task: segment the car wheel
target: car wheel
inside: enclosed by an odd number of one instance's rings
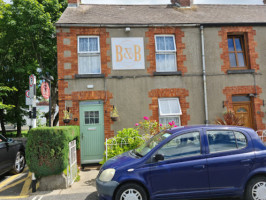
[[[18,151],[16,157],[15,162],[13,167],[13,171],[11,171],[15,174],[19,174],[18,173],[22,172],[25,166],[25,156],[23,152],[22,151]]]
[[[137,184],[133,183],[129,183],[121,186],[116,193],[115,198],[115,200],[147,200],[147,195],[143,187],[142,187]]]
[[[247,187],[245,198],[247,200],[266,200],[266,177],[259,177],[252,179],[249,183]]]

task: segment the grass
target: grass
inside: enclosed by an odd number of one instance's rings
[[[6,132],[6,136],[9,138],[13,138],[17,137],[17,132],[15,131],[11,131],[13,132]],[[27,131],[22,131],[21,133],[23,138],[24,137],[28,137],[28,131],[26,130]]]

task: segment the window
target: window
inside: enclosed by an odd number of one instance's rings
[[[165,159],[166,160],[170,159],[174,159],[178,158],[185,157],[200,155],[201,153],[200,133],[198,132],[193,132],[184,134],[181,135],[176,137],[163,146],[158,152],[159,154],[163,154]]]
[[[99,111],[85,111],[84,113],[85,125],[94,124],[99,124]]]
[[[229,53],[230,67],[233,69],[243,68],[247,68],[246,54],[245,49],[245,43],[244,36],[242,35],[229,35],[228,38],[228,49]]]
[[[181,126],[180,119],[180,115],[182,114],[180,105],[179,100],[178,98],[160,98],[159,100],[158,98],[159,110],[159,122],[164,125],[168,125],[168,123],[174,121],[177,126]]]
[[[219,152],[234,150],[245,148],[247,145],[246,137],[241,133],[240,132],[226,131],[208,131],[207,134],[208,138],[209,146],[210,153],[214,153]]]
[[[79,74],[100,74],[101,72],[101,65],[100,52],[99,37],[97,36],[79,36],[78,39],[78,68]]]
[[[176,58],[176,50],[175,39],[173,35],[157,35],[156,37],[155,35],[156,53],[156,71],[159,72],[172,72],[177,71]]]

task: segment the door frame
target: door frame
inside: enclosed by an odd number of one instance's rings
[[[80,117],[79,125],[81,130],[81,126],[85,125],[84,124],[82,120],[81,115],[82,115],[81,108],[84,108],[90,106],[97,105],[101,105],[103,110],[102,109],[103,114],[102,118],[103,122],[103,134],[105,139],[105,132],[104,115],[104,104],[103,100],[88,100],[86,101],[80,101],[79,104],[79,119]],[[82,149],[82,135],[80,135],[80,154],[81,164],[87,164],[98,163],[103,160],[101,159],[103,158],[99,159],[85,160],[82,160],[82,156],[84,153],[84,151]],[[104,142],[103,145],[104,147]]]

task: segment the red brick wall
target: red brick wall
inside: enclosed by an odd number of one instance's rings
[[[189,120],[190,120],[190,115],[188,115],[187,111],[189,108],[189,104],[186,100],[186,97],[189,96],[189,91],[185,89],[179,88],[169,88],[165,89],[155,89],[150,91],[149,93],[149,97],[152,98],[152,102],[149,106],[149,109],[152,110],[152,115],[150,118],[150,119],[159,121],[158,102],[158,98],[171,98],[178,97],[179,99],[182,112],[181,119],[181,125],[187,125]]]
[[[255,50],[255,48],[257,45],[257,44],[254,40],[254,36],[256,35],[256,31],[251,27],[222,27],[220,31],[219,32],[219,36],[221,36],[220,48],[222,48],[223,52],[222,52],[221,56],[220,56],[224,63],[221,67],[221,71],[224,71],[222,72],[227,73],[227,70],[230,69],[230,63],[228,49],[228,44],[227,37],[228,33],[245,33],[247,38],[247,43],[246,56],[248,57],[249,65],[250,69],[255,69],[255,71],[259,70],[259,66],[256,62],[257,57],[258,59],[258,54]]]
[[[80,0],[68,0],[69,5],[70,3],[75,4],[80,3]]]
[[[259,98],[259,94],[263,93],[262,92],[262,90],[260,87],[256,86],[256,90],[254,86],[234,86],[232,87],[227,87],[223,89],[223,94],[227,95],[226,96],[226,100],[225,105],[226,106],[228,110],[233,110],[233,106],[232,97],[234,95],[253,94],[257,92],[257,97],[254,97],[253,102],[253,113],[255,128],[257,130],[261,130],[265,129],[265,124],[263,124],[262,119],[264,116],[264,112],[261,111],[261,107],[263,104],[263,100]]]
[[[70,75],[73,79],[75,74],[78,74],[78,67],[77,42],[77,38],[78,36],[87,35],[99,36],[100,38],[101,68],[101,72],[106,76],[111,73],[111,68],[108,68],[107,63],[111,60],[110,56],[107,56],[107,51],[111,50],[110,49],[110,45],[106,43],[106,39],[109,38],[109,33],[105,31],[107,30],[104,28],[90,28],[76,27],[68,28],[69,32],[62,30],[64,29],[58,28],[57,39],[58,61],[58,79],[64,79],[65,74],[66,75]],[[71,69],[64,70],[64,63],[71,63]],[[72,56],[68,57],[64,57],[64,51],[70,51]],[[70,45],[64,45],[64,39],[70,39]]]
[[[170,34],[175,35],[176,48],[177,52],[176,51],[177,65],[177,70],[182,72],[182,74],[186,73],[187,72],[187,68],[188,67],[184,66],[184,61],[186,61],[186,56],[182,53],[185,48],[185,43],[182,42],[182,38],[184,37],[184,32],[180,29],[182,28],[172,27],[159,27],[157,28],[149,28],[149,29],[145,34],[145,36],[149,38],[149,41],[147,45],[146,44],[146,49],[149,50],[149,55],[147,56],[147,60],[150,64],[150,67],[147,69],[148,73],[153,74],[156,70],[156,66],[155,47],[155,40],[154,36],[156,35],[165,34]]]

